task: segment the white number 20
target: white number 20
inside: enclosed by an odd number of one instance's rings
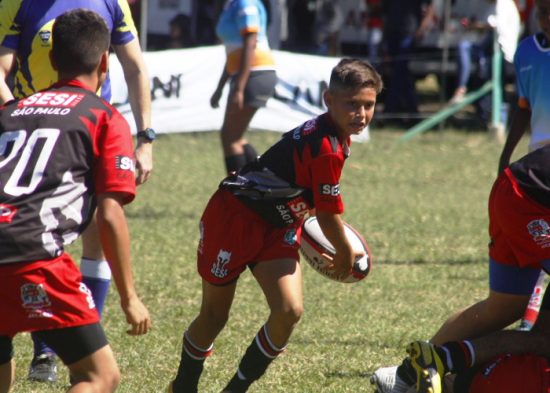
[[[45,169],[56,142],[60,134],[60,130],[51,128],[40,128],[33,131],[25,145],[27,133],[25,130],[12,131],[3,133],[0,137],[0,157],[6,154],[9,142],[13,143],[11,151],[7,157],[0,161],[0,170],[12,160],[23,146],[24,147],[18,162],[4,187],[4,192],[13,196],[18,196],[32,193],[36,188],[43,177]],[[21,178],[34,155],[38,154],[34,164],[28,185],[19,185]],[[41,139],[45,140],[39,152],[35,152],[40,145],[37,142]]]

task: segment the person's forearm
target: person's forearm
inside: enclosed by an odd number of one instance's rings
[[[353,251],[345,233],[344,225],[339,214],[334,214],[321,211],[317,211],[316,216],[322,231],[325,236],[334,247],[337,253],[345,253],[351,255]]]
[[[513,116],[507,139],[503,148],[499,161],[499,172],[503,171],[505,167],[509,164],[512,153],[524,134],[530,122],[531,113],[529,110],[519,108]]]
[[[226,63],[223,68],[222,73],[218,82],[217,89],[222,90],[226,83],[229,77],[229,75],[227,71],[227,63]]]
[[[129,101],[136,124],[137,131],[143,130],[151,126],[151,96],[149,76],[137,38],[123,45],[116,45],[114,48],[117,57],[121,64],[126,82],[128,87]]]
[[[151,95],[148,74],[144,69],[134,69],[127,77],[126,81],[128,86],[129,100],[136,125],[136,129],[139,131],[149,127],[151,127]]]
[[[124,212],[122,205],[116,199],[106,196],[99,196],[98,201],[97,222],[104,252],[111,268],[112,274],[119,293],[122,304],[127,304],[130,299],[136,296],[131,266],[130,249],[130,237]]]

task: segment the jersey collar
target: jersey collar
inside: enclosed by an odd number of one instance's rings
[[[76,79],[64,79],[66,80],[61,80],[53,84],[54,85],[51,86],[56,88],[65,86],[76,87],[84,89],[89,91],[95,93],[93,89],[87,85]]]

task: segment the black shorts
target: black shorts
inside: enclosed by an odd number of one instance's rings
[[[108,344],[104,331],[99,323],[92,324],[73,327],[38,331],[34,332],[38,337],[41,340],[54,350],[57,355],[65,364],[69,365],[78,361],[94,353]],[[0,336],[0,364],[6,363],[12,359],[13,355],[13,349],[12,338],[5,336]]]
[[[251,71],[244,92],[244,103],[249,106],[257,108],[264,107],[269,99],[274,95],[277,78],[276,72],[273,70],[262,70],[258,71]],[[235,84],[235,77],[232,77],[231,82],[231,89],[233,89]]]

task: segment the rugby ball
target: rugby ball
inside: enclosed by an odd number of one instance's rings
[[[344,222],[345,233],[353,249],[356,251],[365,253],[365,255],[356,261],[352,270],[348,276],[342,277],[336,277],[332,270],[328,269],[332,261],[322,254],[325,254],[332,257],[335,253],[335,249],[323,234],[316,217],[310,217],[304,221],[302,228],[300,247],[300,252],[309,265],[321,274],[330,279],[341,282],[348,283],[353,283],[364,279],[370,271],[371,265],[371,253],[366,242],[360,234],[349,224]]]

